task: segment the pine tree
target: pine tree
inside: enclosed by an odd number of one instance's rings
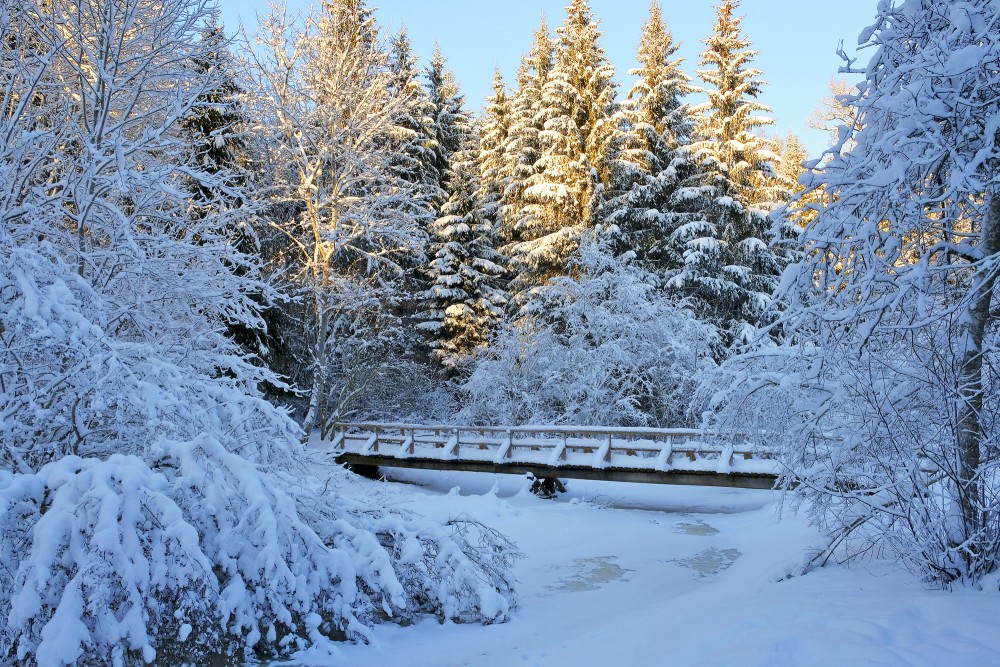
[[[692,299],[698,315],[716,324],[725,343],[750,340],[786,262],[768,247],[770,232],[769,212],[784,195],[774,168],[776,157],[756,130],[774,122],[762,114],[771,110],[757,100],[762,88],[761,72],[749,65],[756,52],[748,48],[751,44],[741,33],[741,18],[734,15],[739,0],[726,0],[719,6],[712,36],[705,40],[706,48],[701,57],[701,64],[708,67],[697,72],[707,86],[708,101],[695,108],[700,117],[695,140],[691,145],[691,155],[699,166],[699,173],[686,181],[681,196],[692,200],[699,199],[700,219],[683,225],[673,234],[673,243],[683,249],[684,265],[670,276],[667,284],[680,295]]]
[[[660,274],[679,269],[683,264],[683,252],[669,242],[677,228],[692,218],[691,206],[681,197],[680,184],[692,178],[695,169],[686,150],[694,132],[694,119],[690,107],[682,99],[695,90],[690,77],[681,70],[682,59],[675,56],[679,48],[667,26],[658,3],[653,1],[638,49],[639,68],[629,71],[637,79],[623,105],[622,122],[626,129],[626,138],[620,156],[616,188],[620,193],[607,204],[605,212],[606,222],[621,227],[621,249],[635,252],[641,266]]]
[[[540,154],[533,167],[534,173],[525,180],[524,196],[525,201],[518,227],[519,242],[510,248],[511,259],[516,275],[512,288],[518,301],[526,304],[533,288],[542,285],[551,277],[565,274],[581,233],[597,224],[605,187],[611,180],[616,158],[614,116],[616,111],[614,71],[600,43],[601,34],[586,0],[572,0],[563,25],[557,31],[554,65],[542,88],[536,118],[544,123],[539,136]]]

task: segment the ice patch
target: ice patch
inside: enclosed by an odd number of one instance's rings
[[[608,583],[619,580],[628,581],[624,579],[625,573],[633,571],[622,567],[613,562],[618,559],[613,556],[607,556],[584,559],[574,559],[573,568],[576,574],[560,581],[558,585],[551,587],[552,590],[575,592],[595,590]]]
[[[737,549],[718,549],[713,547],[705,550],[690,558],[672,560],[677,564],[694,570],[702,576],[708,576],[716,574],[726,569],[742,555]]]
[[[718,530],[704,523],[699,522],[695,523],[681,523],[676,526],[676,532],[688,535],[703,536],[710,536],[718,534]]]

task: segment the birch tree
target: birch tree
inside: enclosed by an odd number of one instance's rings
[[[331,393],[336,389],[354,392],[357,387],[331,387],[329,381],[338,361],[343,361],[350,332],[377,325],[379,317],[392,316],[391,283],[403,275],[401,263],[421,254],[426,235],[418,223],[427,212],[420,185],[401,172],[397,144],[387,138],[411,132],[398,124],[412,100],[412,90],[401,85],[378,39],[377,27],[371,14],[359,0],[338,0],[324,4],[320,14],[307,18],[305,27],[296,27],[282,14],[272,14],[264,32],[265,59],[259,70],[266,115],[264,130],[274,132],[275,168],[283,173],[285,186],[274,194],[277,199],[287,201],[295,213],[279,226],[297,252],[298,274],[309,309],[310,399],[304,427],[326,426],[349,397]]]

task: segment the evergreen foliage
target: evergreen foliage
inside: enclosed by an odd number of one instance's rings
[[[439,47],[435,47],[430,64],[426,71],[427,89],[430,104],[433,133],[434,171],[440,175],[439,189],[448,196],[452,194],[447,185],[447,173],[452,163],[452,156],[477,142],[474,133],[472,115],[465,107],[465,100],[451,71],[446,69],[445,60]],[[437,209],[434,214],[442,212]]]
[[[427,270],[432,283],[425,296],[430,307],[420,328],[431,333],[435,359],[451,374],[477,349],[488,343],[496,322],[501,318],[507,298],[500,284],[504,273],[502,258],[496,249],[492,223],[484,214],[475,152],[471,148],[454,154],[453,164],[448,173],[448,188],[452,193],[442,212],[442,216],[432,224],[430,250],[433,258]]]
[[[389,96],[397,100],[393,126],[389,138],[396,152],[394,169],[397,175],[411,185],[411,193],[418,208],[416,213],[419,224],[426,226],[436,215],[447,196],[441,188],[444,175],[446,148],[439,145],[436,117],[439,110],[421,81],[418,59],[412,50],[412,43],[405,28],[392,37],[388,56],[388,66],[391,73],[389,84]]]
[[[669,276],[668,287],[692,301],[699,316],[716,324],[726,344],[750,341],[761,317],[770,304],[770,296],[787,261],[769,248],[771,224],[768,213],[785,194],[775,173],[776,156],[756,130],[774,122],[762,114],[770,110],[758,100],[763,83],[760,70],[748,66],[756,52],[749,48],[750,42],[741,33],[742,18],[734,15],[739,0],[725,0],[719,7],[712,35],[706,40],[698,76],[708,85],[706,102],[694,108],[700,120],[689,152],[699,167],[698,173],[685,181],[682,196],[697,200],[700,218],[683,224],[674,232],[673,243],[683,253],[684,265]]]
[[[451,374],[473,350],[487,343],[494,323],[501,314],[506,298],[499,283],[503,273],[502,260],[497,251],[492,222],[489,218],[479,175],[479,141],[452,73],[446,69],[440,49],[436,49],[427,72],[430,98],[435,110],[434,119],[438,163],[446,176],[442,189],[449,194],[439,217],[430,225],[427,252],[431,260],[424,272],[430,286],[422,295],[427,308],[420,328],[430,333],[434,358]]]
[[[509,132],[504,147],[506,165],[501,183],[504,187],[500,210],[500,237],[507,245],[501,250],[509,257],[515,244],[527,236],[528,219],[523,210],[526,203],[524,191],[528,180],[536,174],[535,165],[540,156],[541,145],[539,136],[543,128],[539,116],[542,106],[542,91],[550,76],[554,59],[554,46],[544,17],[535,33],[531,50],[523,57],[518,71],[517,86],[511,105]]]
[[[605,223],[619,227],[621,234],[620,246],[624,252],[634,252],[640,265],[662,276],[683,266],[683,251],[671,242],[674,232],[696,214],[680,189],[681,183],[691,180],[696,169],[686,149],[693,137],[695,118],[684,98],[695,90],[690,77],[681,70],[682,59],[675,56],[679,48],[667,26],[658,3],[653,2],[636,55],[641,66],[628,72],[637,78],[622,106],[621,121],[626,133],[619,159],[619,169],[615,181],[616,196],[609,201],[603,212]]]
[[[512,170],[509,162],[506,158],[505,147],[511,135],[512,115],[512,101],[500,72],[498,68],[494,74],[492,94],[488,99],[483,115],[479,121],[479,134],[480,138],[478,159],[480,182],[480,195],[485,217],[499,222],[503,195],[512,180]]]
[[[523,303],[530,298],[534,288],[543,285],[549,278],[566,273],[580,234],[596,225],[606,186],[610,182],[617,158],[615,140],[616,85],[613,80],[614,71],[600,43],[600,32],[587,0],[574,0],[568,7],[564,24],[557,30],[553,66],[541,88],[534,122],[543,124],[538,136],[539,152],[531,174],[523,181],[524,204],[517,227],[519,241],[508,249],[516,276],[511,287],[516,299]]]

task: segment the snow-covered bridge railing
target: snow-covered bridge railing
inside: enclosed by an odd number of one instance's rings
[[[742,436],[708,437],[698,430],[676,429],[536,426],[506,427],[435,426],[405,424],[342,423],[336,425],[327,444],[339,462],[357,465],[521,474],[532,473],[539,478],[564,478],[756,488],[772,488],[778,467],[768,447]]]

